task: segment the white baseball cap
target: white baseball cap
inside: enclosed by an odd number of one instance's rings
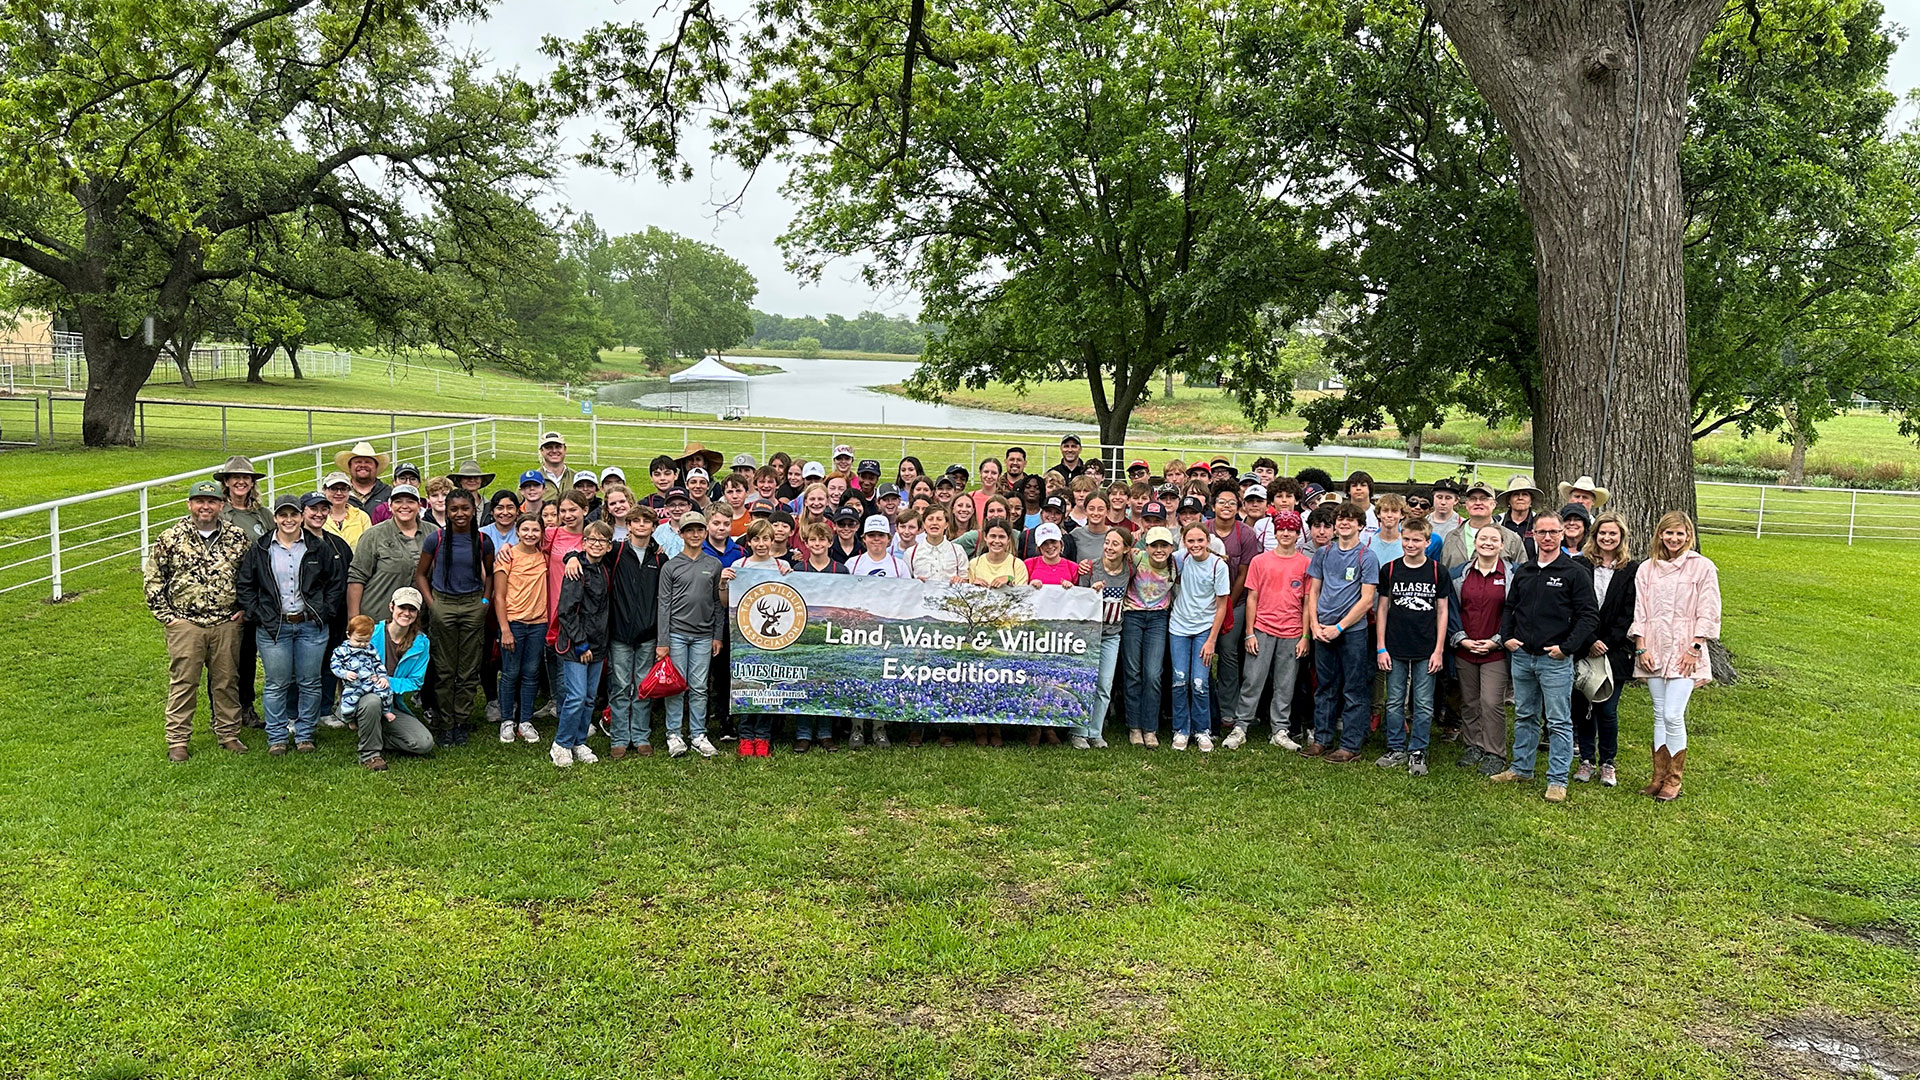
[[[598,475],[592,469],[585,469],[576,471],[575,482],[577,484],[583,481],[590,482],[598,485],[600,481]]]
[[[892,529],[887,517],[880,515],[873,515],[866,518],[862,530],[863,535],[870,533],[892,534]]]
[[[807,461],[802,468],[802,479],[817,478],[824,478],[827,473],[822,463],[815,461]]]
[[[1263,500],[1269,497],[1266,489],[1263,484],[1255,483],[1248,486],[1243,493],[1243,498],[1258,498]]]
[[[853,450],[850,445],[842,444],[834,447],[832,453],[832,457],[837,458],[844,457],[853,458]]]
[[[1062,541],[1062,534],[1058,525],[1050,522],[1044,522],[1035,528],[1035,538],[1036,544],[1043,544],[1049,541]]]

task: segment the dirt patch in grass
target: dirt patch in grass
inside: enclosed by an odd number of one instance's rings
[[[1783,1080],[1821,1080],[1832,1077],[1859,1077],[1871,1080],[1905,1080],[1920,1076],[1920,1046],[1888,1032],[1877,1020],[1845,1017],[1818,1011],[1777,1019],[1762,1019],[1743,1033],[1724,1028],[1696,1031],[1694,1035],[1711,1048],[1746,1059],[1760,1076]]]
[[[1893,923],[1877,923],[1861,925],[1844,925],[1816,920],[1815,925],[1822,932],[1850,937],[1870,943],[1910,951],[1920,951],[1920,941],[1904,927]]]

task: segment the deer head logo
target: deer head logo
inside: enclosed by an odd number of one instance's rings
[[[758,649],[775,651],[783,649],[797,641],[805,628],[807,620],[806,601],[800,592],[784,582],[773,580],[754,585],[739,599],[734,619],[740,634],[747,643]]]
[[[779,636],[781,623],[792,611],[792,606],[784,598],[770,595],[761,598],[754,607],[755,614],[762,620],[761,634],[767,637]]]

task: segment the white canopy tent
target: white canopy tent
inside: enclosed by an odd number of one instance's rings
[[[669,376],[669,383],[675,385],[702,383],[719,383],[728,385],[727,406],[717,414],[722,419],[738,419],[747,415],[750,408],[750,395],[749,376],[726,367],[711,355],[689,368]],[[732,387],[737,385],[741,390],[741,400],[737,403],[733,400]]]

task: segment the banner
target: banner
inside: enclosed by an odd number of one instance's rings
[[[1096,692],[1101,634],[1099,592],[1058,586],[992,589],[885,578],[743,570],[730,585],[732,636],[730,703],[734,712],[841,716],[899,722],[1068,726],[1085,720]]]

